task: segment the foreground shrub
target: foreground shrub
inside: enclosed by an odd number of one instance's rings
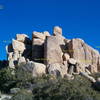
[[[8,92],[11,87],[12,89],[13,85],[14,87],[16,83],[14,75],[12,74],[13,70],[9,68],[5,68],[1,70],[0,71],[0,90],[4,92]]]
[[[91,82],[90,82],[84,78],[80,76],[76,76],[76,78],[74,80],[70,81],[69,81],[66,79],[59,79],[55,81],[56,80],[50,80],[43,82],[37,82],[37,84],[33,89],[34,100],[100,100],[100,94],[94,90],[93,90],[91,86]]]
[[[26,71],[23,70],[23,66],[22,65],[15,70],[13,70],[9,68],[5,68],[1,70],[0,71],[0,90],[4,92],[10,92],[8,91],[12,88],[20,88],[21,90],[21,91],[13,96],[11,100],[100,100],[100,92],[95,90],[92,87],[92,83],[90,81],[79,75],[76,75],[74,80],[70,80],[70,81],[65,78],[62,79],[62,78],[55,79],[55,77],[49,75],[45,75],[42,77],[35,78],[33,79],[30,73]],[[29,90],[33,92],[31,93],[27,92],[26,90]],[[96,76],[97,78],[97,75]]]
[[[0,90],[3,92],[8,93],[12,87],[13,88],[17,87],[20,88],[24,88],[26,84],[27,83],[31,82],[32,78],[31,74],[26,71],[22,70],[22,66],[19,66],[18,68],[14,70],[14,69],[9,68],[5,68],[1,70],[0,71]]]
[[[21,91],[12,97],[11,100],[33,100],[33,95],[25,90],[23,90]]]

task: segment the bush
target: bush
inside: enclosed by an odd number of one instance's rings
[[[40,82],[41,83],[37,82],[35,87],[33,89],[34,100],[41,100],[39,99],[44,100],[100,100],[100,94],[91,88],[91,82],[90,82],[84,78],[80,76],[76,76],[74,80],[70,81],[69,81],[66,79],[59,79],[55,81],[55,80],[50,81],[52,80],[42,81],[42,83],[40,78]]]
[[[12,87],[13,88],[17,87],[20,88],[25,88],[26,84],[30,82],[31,82],[32,78],[31,74],[26,71],[22,70],[22,68],[20,65],[18,68],[14,70],[14,69],[9,68],[5,68],[1,70],[0,71],[0,90],[3,92],[8,93]]]
[[[25,90],[23,90],[21,91],[12,97],[11,100],[33,100],[33,95]]]
[[[16,82],[14,78],[15,78],[13,74],[12,75],[13,70],[9,68],[5,68],[1,70],[0,71],[0,90],[4,92],[8,92],[10,89],[11,88],[16,84]]]
[[[62,79],[62,78],[55,79],[55,77],[49,75],[45,75],[42,77],[35,78],[33,79],[30,73],[24,70],[23,69],[24,65],[22,65],[17,68],[18,69],[13,70],[9,68],[5,68],[1,70],[0,71],[0,90],[4,92],[10,92],[8,91],[12,88],[20,88],[21,90],[21,91],[13,96],[11,100],[100,100],[100,92],[95,90],[92,87],[92,83],[90,81],[83,77],[79,75],[76,75],[74,80],[70,80],[70,81],[65,78]],[[31,89],[32,91],[32,93],[27,92],[26,89]],[[100,77],[97,75],[95,75],[95,77]],[[15,72],[15,74],[12,74],[12,72]]]

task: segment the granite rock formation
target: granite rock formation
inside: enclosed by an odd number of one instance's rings
[[[53,35],[49,35],[51,34],[47,31],[42,32],[38,32],[34,31],[32,35],[32,39],[28,39],[30,38],[26,35],[24,34],[18,34],[16,35],[16,39],[13,39],[11,44],[9,44],[6,48],[8,57],[9,67],[14,68],[16,68],[16,65],[20,65],[22,63],[26,64],[25,70],[29,71],[32,73],[33,77],[40,76],[44,74],[52,74],[58,77],[58,76],[71,78],[75,77],[72,75],[81,73],[84,76],[88,78],[94,82],[93,78],[92,78],[89,76],[88,75],[92,73],[99,72],[100,70],[100,56],[99,52],[88,45],[81,39],[78,38],[70,40],[71,39],[67,39],[63,36],[62,35],[62,28],[58,27],[60,26],[55,26],[53,30]]]

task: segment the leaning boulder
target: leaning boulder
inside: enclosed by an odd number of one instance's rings
[[[54,36],[58,35],[62,35],[62,28],[58,27],[60,26],[55,26],[54,29],[53,34]]]
[[[17,34],[16,36],[16,40],[23,43],[28,44],[32,43],[31,42],[31,41],[27,35],[25,34]]]

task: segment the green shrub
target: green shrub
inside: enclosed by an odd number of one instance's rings
[[[61,79],[63,78],[54,79],[56,78],[50,75],[44,75],[43,77],[33,78],[32,77],[30,73],[24,70],[23,69],[24,65],[20,65],[22,66],[17,67],[17,69],[13,70],[9,68],[5,68],[1,70],[0,71],[0,90],[4,92],[10,92],[8,91],[12,88],[20,88],[23,91],[21,91],[13,96],[11,100],[100,100],[100,92],[95,90],[92,87],[92,83],[90,81],[83,77],[79,75],[76,75],[74,80],[70,80],[70,81],[65,78]],[[31,87],[32,93],[30,93],[26,91],[27,87],[27,83],[29,85],[28,88],[29,90]],[[95,77],[99,77],[98,75],[94,75]],[[15,72],[15,74],[12,74],[12,72]]]
[[[22,66],[21,66],[17,68],[15,72],[15,76],[17,81],[17,87],[21,88],[25,88],[26,86],[26,84],[31,83],[31,82],[33,79],[31,73],[30,73],[27,71],[23,70]]]
[[[26,90],[23,90],[21,91],[12,97],[11,100],[33,100],[33,96],[32,93],[27,92]]]
[[[5,68],[1,70],[0,71],[0,90],[3,92],[7,92],[8,93],[12,87],[13,88],[18,87],[19,88],[23,88],[27,85],[26,84],[30,82],[31,84],[32,77],[30,73],[26,71],[25,72],[22,68],[22,66],[19,66],[18,68],[14,70],[14,69],[9,68]]]
[[[93,90],[91,86],[91,82],[90,82],[86,79],[80,76],[76,76],[74,80],[70,81],[69,81],[66,79],[59,79],[55,81],[55,80],[50,81],[52,80],[43,81],[41,82],[42,79],[40,79],[40,83],[38,82],[37,82],[35,87],[33,89],[34,100],[41,100],[39,99],[44,100],[100,100],[100,94],[94,90]]]
[[[5,68],[1,70],[0,71],[0,90],[4,92],[8,92],[10,88],[12,88],[16,83],[15,78],[16,77],[12,74],[13,70],[9,68]]]

